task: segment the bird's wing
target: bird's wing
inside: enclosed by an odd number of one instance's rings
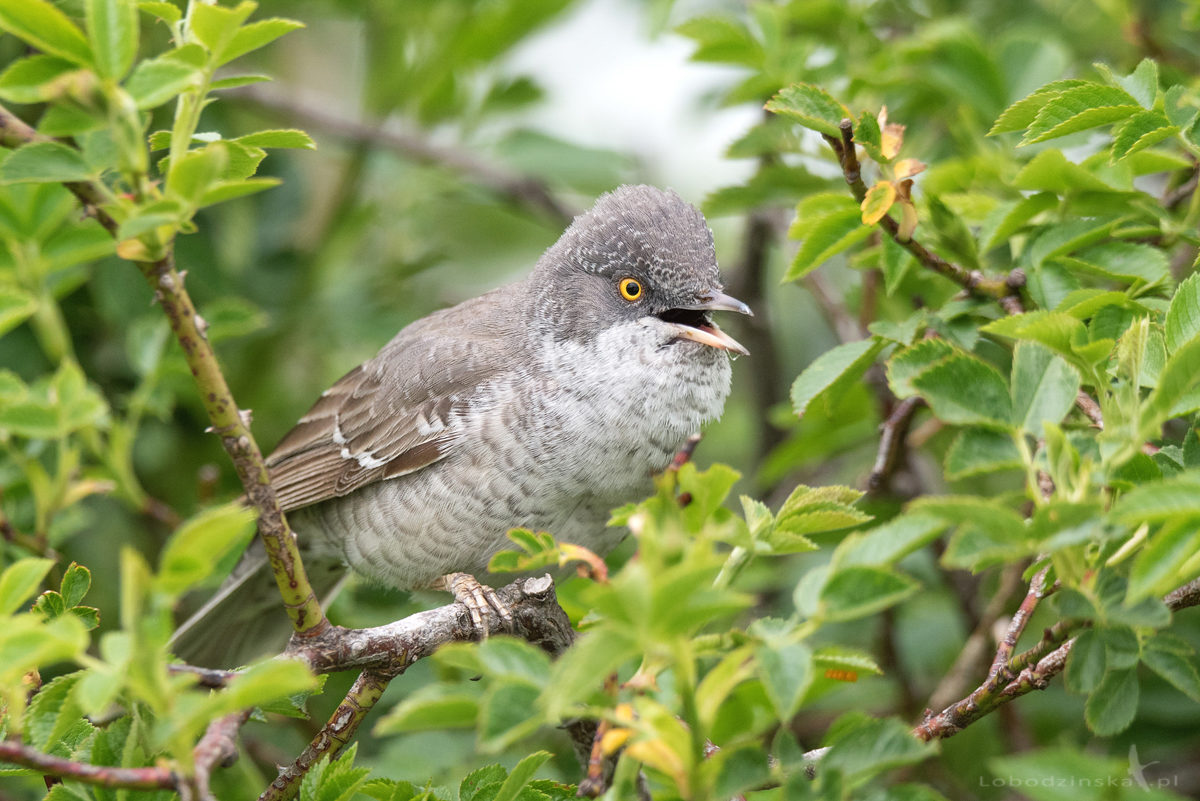
[[[367,484],[409,474],[445,458],[460,439],[458,414],[477,397],[480,387],[512,367],[515,340],[503,319],[497,320],[495,303],[504,311],[508,293],[497,291],[432,315],[404,328],[378,355],[348,373],[325,392],[278,445],[266,462],[280,503],[285,511],[347,494]]]

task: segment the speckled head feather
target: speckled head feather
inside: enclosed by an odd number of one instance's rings
[[[556,321],[559,335],[581,340],[613,322],[691,305],[722,289],[712,234],[701,212],[673,192],[644,185],[630,185],[601,196],[589,211],[577,217],[559,240],[545,252],[528,280],[537,294],[535,318]],[[643,283],[646,294],[641,304],[623,303],[611,288],[624,277],[632,277]]]

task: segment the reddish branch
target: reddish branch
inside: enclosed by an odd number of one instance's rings
[[[164,767],[125,768],[82,763],[44,753],[14,740],[0,740],[0,762],[7,762],[36,770],[42,773],[98,786],[147,790],[160,789],[178,790],[180,784],[178,774]]]

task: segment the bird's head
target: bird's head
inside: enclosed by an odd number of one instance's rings
[[[708,358],[721,350],[744,354],[748,351],[711,321],[714,310],[752,314],[748,306],[723,292],[711,233],[701,212],[672,192],[641,185],[623,186],[599,198],[591,210],[576,218],[559,240],[543,256],[529,279],[539,318],[549,324],[555,336],[587,342],[615,325],[639,324],[659,346],[676,345]]]

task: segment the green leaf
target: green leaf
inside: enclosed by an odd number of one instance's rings
[[[1165,339],[1168,352],[1173,353],[1200,333],[1200,273],[1195,273],[1180,283],[1172,299],[1165,318],[1164,327]]]
[[[803,241],[783,279],[786,283],[801,278],[834,256],[865,240],[874,228],[863,224],[861,209],[850,200],[849,206],[822,215],[814,219],[805,221],[802,229],[794,225],[790,237],[803,230]]]
[[[526,787],[532,779],[539,767],[551,758],[552,754],[546,751],[537,751],[523,758],[512,770],[491,801],[517,801],[522,789]]]
[[[97,70],[102,77],[120,80],[127,73],[137,54],[139,29],[136,3],[132,0],[86,0],[85,5],[86,26]]]
[[[1098,687],[1105,673],[1106,653],[1104,641],[1094,629],[1088,628],[1081,631],[1076,637],[1068,658],[1065,674],[1066,683],[1069,689],[1078,693],[1091,693]]]
[[[293,148],[315,150],[317,145],[308,134],[300,130],[294,129],[280,129],[276,130],[265,130],[239,137],[233,141],[249,146],[263,148]]]
[[[1132,605],[1150,596],[1160,596],[1191,578],[1178,573],[1188,559],[1200,549],[1200,532],[1194,519],[1186,518],[1169,520],[1159,531],[1155,533],[1138,553],[1130,572],[1128,589],[1125,604]]]
[[[979,238],[982,243],[982,250],[987,251],[1004,243],[1027,223],[1039,214],[1055,207],[1059,202],[1057,196],[1049,192],[1039,192],[1018,201],[1013,201],[999,205],[985,219]]]
[[[243,197],[276,187],[282,183],[281,179],[269,177],[267,178],[254,178],[238,180],[219,180],[212,183],[206,188],[197,203],[198,207],[205,207]]]
[[[8,157],[0,168],[0,180],[6,183],[61,183],[90,180],[93,176],[92,170],[78,150],[56,142],[35,142],[21,146]]]
[[[1125,730],[1132,722],[1136,713],[1139,696],[1139,685],[1135,668],[1117,670],[1110,670],[1106,673],[1095,691],[1091,693],[1085,707],[1085,719],[1090,730],[1099,736],[1113,736]]]
[[[1141,110],[1132,96],[1120,89],[1098,84],[1087,84],[1066,89],[1053,97],[1038,111],[1018,147],[1044,141],[1128,118]]]
[[[937,417],[947,423],[1002,428],[1010,427],[1013,417],[1012,404],[1007,384],[996,369],[980,360],[965,354],[954,354],[924,370],[912,379],[912,385],[928,403]]]
[[[0,574],[0,615],[7,616],[17,611],[23,602],[37,591],[46,575],[55,562],[51,559],[35,558],[24,558],[13,563]]]
[[[820,593],[820,617],[830,622],[856,619],[870,615],[901,602],[916,592],[920,585],[911,578],[891,570],[859,565],[852,565],[838,570],[829,577]]]
[[[166,55],[139,63],[126,83],[126,88],[139,110],[149,110],[159,106],[198,84],[202,77],[201,72],[192,65],[175,57],[171,52]]]
[[[218,61],[239,29],[255,9],[256,4],[248,0],[244,0],[234,7],[226,7],[201,3],[192,6],[190,20],[190,32]]]
[[[182,12],[174,3],[156,0],[139,0],[138,5],[140,10],[161,20],[169,26],[174,26],[182,20]]]
[[[31,294],[15,286],[0,286],[0,336],[17,327],[36,312],[39,304],[37,298]]]
[[[934,516],[917,513],[906,513],[867,531],[853,533],[840,544],[837,551],[837,564],[846,567],[857,565],[874,566],[878,567],[892,564],[935,539],[946,527],[945,522]]]
[[[887,344],[877,336],[863,340],[842,344],[824,353],[810,364],[792,384],[791,397],[794,412],[799,416],[803,416],[811,403],[819,398],[824,401],[826,410],[834,406],[847,389],[858,381]]]
[[[814,85],[800,83],[785,88],[764,106],[768,111],[788,117],[805,127],[823,134],[840,139],[841,135],[839,126],[841,121],[852,116],[847,109],[824,90]]]
[[[909,726],[894,717],[881,720],[867,719],[847,729],[839,729],[831,739],[831,749],[821,761],[821,766],[831,771],[840,771],[850,787],[859,784],[882,772],[922,761],[934,755],[935,746],[921,742],[912,736]]]
[[[53,92],[53,85],[55,81],[70,72],[76,71],[78,67],[75,63],[55,56],[45,55],[35,55],[12,62],[0,76],[0,99],[16,103],[38,103],[47,101]]]
[[[91,586],[91,572],[85,567],[72,562],[65,572],[60,585],[60,591],[64,599],[65,604],[69,607],[77,606],[85,597]]]
[[[812,651],[802,643],[771,642],[767,641],[755,648],[755,658],[757,670],[767,696],[779,720],[786,725],[798,711],[805,693],[813,678]]]
[[[92,66],[92,55],[87,40],[82,33],[63,12],[46,0],[0,0],[0,28],[23,40],[38,50],[50,55],[58,56],[85,67]]]
[[[1080,192],[1093,191],[1105,193],[1112,193],[1117,191],[1113,186],[1105,182],[1092,172],[1067,160],[1061,151],[1054,149],[1048,149],[1040,153],[1020,170],[1013,180],[1013,187],[1020,190],[1049,191],[1066,196],[1071,196]]]
[[[1109,74],[1110,78],[1133,97],[1144,109],[1153,109],[1156,102],[1158,90],[1158,71],[1156,62],[1149,58],[1144,58],[1128,76],[1120,77]]]
[[[886,369],[889,386],[898,399],[905,399],[917,394],[911,382],[914,377],[932,365],[941,361],[956,352],[954,347],[943,339],[926,339],[918,342],[910,347],[896,351],[888,361]]]
[[[862,146],[872,160],[882,164],[891,161],[883,155],[882,146],[882,135],[877,116],[863,110],[855,124],[854,129],[854,142]]]
[[[76,672],[58,677],[42,686],[31,700],[27,715],[26,733],[29,744],[41,750],[48,750],[58,743],[66,732],[83,716],[83,710],[74,698],[74,688],[84,673]]]
[[[1094,85],[1087,81],[1078,79],[1066,79],[1047,84],[1021,100],[1014,103],[1001,114],[986,135],[993,136],[1002,133],[1023,130],[1031,124],[1039,111],[1049,102],[1067,90],[1083,86]]]
[[[468,728],[476,726],[479,710],[479,693],[467,691],[448,684],[430,684],[404,698],[383,717],[374,728],[374,734],[380,735],[451,728]]]
[[[981,327],[983,332],[1015,339],[1040,343],[1077,364],[1081,363],[1073,348],[1076,343],[1084,343],[1088,340],[1086,326],[1078,319],[1065,312],[1040,310],[1023,314],[1006,316]]]
[[[316,686],[316,678],[299,660],[280,660],[263,661],[238,673],[218,695],[221,700],[221,707],[225,712],[243,709],[263,703],[270,699],[281,699],[311,690]]]
[[[1026,526],[1021,516],[998,501],[974,496],[927,496],[916,500],[909,506],[909,512],[919,512],[936,516],[957,527],[948,544],[941,561],[949,567],[961,567],[975,569],[991,560],[1025,555],[1037,546],[1027,535]]]
[[[166,187],[169,193],[183,202],[197,207],[204,195],[219,178],[228,161],[228,152],[223,143],[214,143],[202,148],[189,151],[172,164],[167,178]]]
[[[675,28],[676,32],[696,42],[697,46],[691,57],[693,61],[736,64],[754,67],[761,66],[763,57],[763,46],[741,21],[724,16],[706,15],[692,18]]]
[[[179,527],[168,542],[160,557],[160,565],[156,582],[161,591],[174,596],[200,584],[208,578],[225,555],[237,547],[245,547],[254,532],[255,511],[235,502],[207,510],[192,518]]]
[[[1158,248],[1138,243],[1117,241],[1104,243],[1079,252],[1069,263],[1074,266],[1093,272],[1101,277],[1144,282],[1151,285],[1168,280],[1170,276],[1169,265],[1166,254]]]
[[[1155,523],[1166,522],[1176,517],[1193,519],[1200,517],[1200,475],[1193,472],[1138,487],[1123,495],[1114,505],[1111,513],[1114,519],[1128,527],[1135,527],[1143,523]]]
[[[1015,350],[1011,379],[1013,418],[1026,432],[1036,437],[1042,437],[1044,423],[1059,423],[1073,407],[1080,385],[1080,375],[1062,359],[1040,344],[1020,342]]]
[[[227,46],[220,51],[218,58],[220,64],[225,64],[245,54],[261,48],[287,33],[305,27],[303,23],[285,18],[270,18],[245,25],[239,28],[233,35]]]
[[[1188,399],[1190,393],[1200,382],[1200,338],[1194,338],[1179,348],[1169,356],[1158,378],[1158,384],[1141,407],[1142,417],[1139,427],[1139,434],[1143,439],[1158,438],[1161,424],[1172,417],[1192,411],[1188,409],[1176,409],[1177,405]]]
[[[1155,111],[1145,111],[1132,116],[1115,128],[1110,158],[1113,163],[1118,162],[1139,151],[1143,150],[1178,134],[1181,129],[1172,125],[1162,113]]]
[[[481,748],[492,751],[502,748],[537,729],[542,723],[540,715],[531,714],[538,709],[537,701],[541,690],[524,682],[501,680],[494,685],[486,695],[480,710],[478,729]]]
[[[946,454],[944,468],[947,479],[954,481],[990,472],[1023,467],[1023,460],[1011,436],[1006,433],[983,428],[964,428],[958,434]]]
[[[1148,642],[1142,653],[1142,661],[1152,670],[1177,689],[1194,701],[1200,703],[1200,675],[1193,661],[1171,649],[1157,646],[1159,637],[1155,637]]]
[[[1014,756],[1007,756],[988,760],[989,770],[1008,788],[1020,788],[1019,794],[1034,801],[1100,801],[1125,795],[1103,789],[1131,786],[1130,765],[1127,760],[1096,757],[1075,749],[1060,747],[1037,750]],[[1141,790],[1132,790],[1129,795],[1135,797]],[[1166,801],[1157,797],[1154,801]]]

